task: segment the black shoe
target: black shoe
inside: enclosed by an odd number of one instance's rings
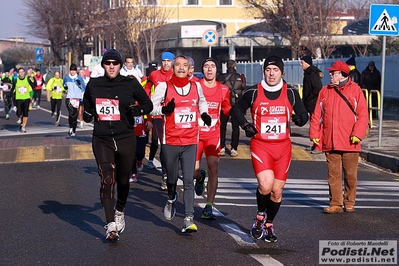
[[[264,231],[265,215],[257,214],[255,220],[255,221],[252,227],[251,232],[251,236],[256,239],[260,239],[264,235]]]
[[[196,180],[195,185],[195,191],[196,195],[200,196],[204,193],[205,189],[205,183],[206,174],[205,170],[200,170],[200,175],[199,179]]]
[[[266,234],[265,241],[271,243],[277,242],[277,238],[274,232],[273,225],[272,225],[268,227],[265,226],[265,230]]]

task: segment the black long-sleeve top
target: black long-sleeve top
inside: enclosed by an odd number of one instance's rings
[[[129,110],[129,105],[137,102],[140,106],[143,115],[151,112],[153,108],[153,104],[138,81],[118,74],[114,79],[110,79],[108,76],[104,76],[96,78],[91,78],[86,87],[83,100],[84,104],[84,110],[94,115],[94,126],[93,135],[109,141],[121,139],[134,135],[134,119]],[[99,121],[95,104],[97,98],[103,98],[119,100],[120,121]]]
[[[249,123],[245,117],[244,114],[248,108],[250,108],[254,102],[257,96],[258,92],[257,85],[254,85],[246,90],[235,106],[231,109],[230,113],[237,121],[242,128]],[[306,124],[309,118],[308,113],[303,104],[297,91],[297,90],[288,87],[287,91],[287,95],[290,102],[296,115],[299,115],[301,118],[301,123],[294,123],[298,126],[302,126]],[[275,100],[279,97],[281,93],[281,89],[275,92],[271,92],[264,89],[263,91],[266,97],[271,100]]]

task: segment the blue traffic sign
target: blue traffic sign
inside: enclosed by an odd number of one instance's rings
[[[217,43],[218,39],[218,34],[216,30],[210,29],[208,30],[206,30],[203,34],[203,38],[202,38],[204,42],[208,45],[212,45],[216,43]]]
[[[399,27],[398,23],[399,11],[399,5],[375,4],[370,4],[369,28],[369,34],[372,35],[395,36],[399,36]]]

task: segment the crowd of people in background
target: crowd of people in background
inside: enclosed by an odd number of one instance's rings
[[[43,76],[40,69],[25,68],[6,70],[1,76],[1,99],[5,106],[5,119],[9,121],[11,112],[15,111],[20,132],[25,133],[30,109],[40,109],[43,89],[51,108],[51,117],[55,119],[55,126],[60,126],[61,108],[63,98],[68,111],[68,135],[75,138],[78,125],[83,129],[86,123],[93,123],[92,147],[101,179],[100,198],[104,209],[106,224],[106,240],[117,241],[125,228],[124,212],[131,183],[138,183],[147,143],[149,147],[148,169],[160,169],[161,189],[167,191],[167,199],[163,210],[165,219],[170,220],[175,217],[178,197],[177,182],[180,177],[183,181],[184,217],[181,232],[189,233],[198,231],[194,218],[194,194],[201,195],[207,190],[206,204],[202,212],[201,219],[214,220],[213,207],[218,185],[218,166],[220,158],[227,153],[232,157],[238,156],[238,146],[241,128],[250,140],[251,160],[258,184],[256,192],[257,211],[250,233],[256,239],[264,238],[265,242],[277,242],[274,220],[279,210],[291,160],[292,144],[290,138],[290,122],[298,126],[304,126],[310,117],[309,139],[313,143],[312,152],[325,153],[328,164],[328,177],[330,206],[324,209],[324,213],[354,212],[356,195],[358,159],[361,143],[368,124],[367,105],[359,85],[370,90],[380,90],[381,75],[372,60],[361,74],[356,68],[355,58],[349,59],[346,63],[338,60],[329,68],[330,84],[323,86],[321,80],[324,72],[313,66],[311,56],[301,56],[301,63],[304,73],[302,96],[284,81],[284,61],[278,56],[270,55],[263,64],[264,79],[247,89],[245,76],[237,72],[235,60],[228,60],[226,73],[218,74],[220,67],[214,58],[205,58],[201,63],[202,78],[194,76],[195,61],[191,56],[177,55],[167,51],[162,53],[160,68],[157,62],[150,62],[144,74],[136,65],[132,56],[123,57],[115,48],[104,51],[101,63],[90,73],[87,67],[81,68],[72,63],[66,76],[61,78],[60,72],[48,70]],[[230,150],[226,148],[226,130],[230,118],[232,130]],[[207,170],[200,169],[202,154],[205,154]],[[154,158],[159,148],[160,165],[156,165]],[[343,194],[341,180],[343,168],[345,181]],[[251,121],[244,115],[249,108],[251,115]],[[338,101],[341,108],[335,108]],[[334,132],[340,132],[338,138]]]

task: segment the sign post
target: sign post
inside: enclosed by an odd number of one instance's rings
[[[203,42],[207,45],[209,46],[209,57],[211,57],[211,46],[217,43],[218,41],[218,35],[217,31],[212,29],[207,29],[209,30],[204,31],[202,38]]]
[[[382,131],[383,110],[384,94],[385,67],[386,47],[386,36],[399,36],[398,25],[394,26],[398,23],[397,18],[399,15],[399,5],[373,4],[370,5],[369,28],[369,35],[378,35],[383,36],[382,53],[381,85],[381,94],[379,128],[378,143],[378,147],[381,147]]]

